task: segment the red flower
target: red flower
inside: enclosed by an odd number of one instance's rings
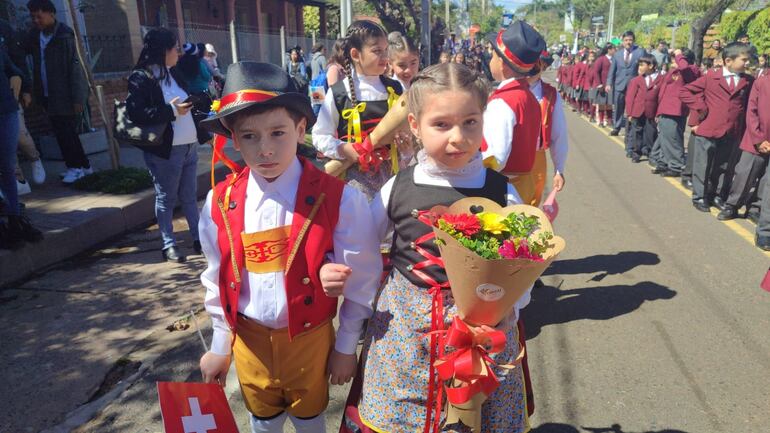
[[[471,236],[479,232],[481,228],[479,220],[476,215],[468,214],[458,214],[454,215],[446,214],[441,217],[445,222],[449,224],[456,230],[466,236]]]

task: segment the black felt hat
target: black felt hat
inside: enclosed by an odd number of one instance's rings
[[[223,124],[221,120],[230,115],[242,110],[256,105],[284,107],[302,114],[307,120],[307,128],[311,127],[316,119],[308,96],[299,92],[293,79],[281,67],[272,64],[244,61],[233,64],[228,67],[222,98],[212,105],[212,115],[201,122],[201,126],[213,133],[230,137],[230,132]]]
[[[522,73],[526,73],[534,67],[541,54],[546,48],[546,43],[542,36],[531,26],[522,20],[518,20],[510,24],[508,28],[488,37],[488,39],[496,53],[513,69]]]

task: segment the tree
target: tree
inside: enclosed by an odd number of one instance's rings
[[[723,11],[735,2],[735,0],[716,0],[714,4],[705,12],[701,18],[693,22],[691,27],[689,48],[694,51],[696,58],[696,62],[700,62],[703,52],[703,40],[707,30],[716,20],[721,15]]]
[[[320,15],[318,7],[310,6],[303,6],[303,14],[304,30],[306,37],[311,37],[314,32],[317,36],[320,32]]]

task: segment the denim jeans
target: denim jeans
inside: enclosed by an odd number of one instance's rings
[[[18,113],[14,111],[6,114],[0,114],[0,147],[0,188],[6,200],[6,213],[14,215],[19,215],[18,197],[15,172],[19,130]]]
[[[169,159],[165,159],[144,151],[145,162],[152,176],[156,193],[155,212],[163,242],[163,250],[176,245],[173,227],[173,212],[178,200],[188,223],[193,240],[199,240],[198,229],[199,211],[197,207],[197,182],[198,143],[186,145],[179,145],[173,146]]]

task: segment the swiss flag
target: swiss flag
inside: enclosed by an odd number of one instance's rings
[[[222,387],[217,384],[162,382],[157,382],[158,393],[165,433],[239,433],[236,424]]]

